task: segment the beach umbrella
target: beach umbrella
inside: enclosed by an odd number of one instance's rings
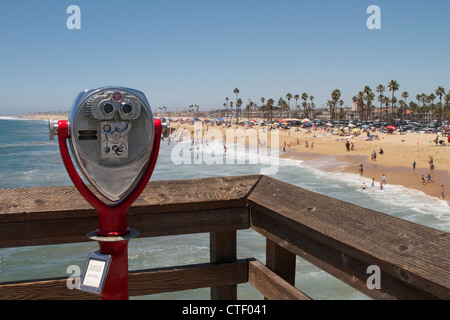
[[[222,118],[217,118],[218,121],[224,121],[224,119]]]
[[[311,121],[307,118],[306,118],[302,120],[303,123]]]
[[[395,126],[389,125],[391,126],[387,126],[386,129],[396,130],[397,128]]]
[[[347,126],[352,128],[356,126],[353,124],[350,124]]]
[[[333,124],[329,123],[327,123],[326,126],[333,126]]]
[[[363,125],[362,128],[368,128],[370,126],[366,125]]]
[[[359,128],[355,128],[350,131],[355,132],[357,132],[361,130]]]

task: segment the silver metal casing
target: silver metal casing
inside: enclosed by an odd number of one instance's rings
[[[142,92],[133,89],[121,87],[103,87],[96,89],[83,91],[76,98],[69,115],[70,148],[82,173],[92,186],[104,197],[114,202],[118,202],[126,196],[136,185],[144,173],[152,154],[154,137],[154,122],[150,106],[145,96]]]

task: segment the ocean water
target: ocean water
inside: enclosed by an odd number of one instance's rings
[[[233,163],[227,164],[225,158],[220,162],[223,145],[211,142],[200,146],[194,155],[190,146],[166,139],[162,141],[158,161],[151,180],[190,179],[229,175],[260,174],[275,163],[278,167],[273,177],[303,188],[424,225],[445,231],[450,231],[450,209],[447,202],[401,186],[388,185],[383,192],[370,186],[371,181],[356,174],[339,172],[335,173],[326,172],[323,168],[331,161],[337,166],[346,164],[330,157],[308,162],[288,157],[279,158],[269,153],[261,155],[254,147],[245,151],[228,146],[227,155],[233,158]],[[57,142],[49,140],[47,121],[15,119],[7,117],[0,117],[0,188],[15,188],[72,185],[62,163]],[[74,264],[83,269],[87,253],[99,249],[96,241],[73,244],[0,249],[0,282],[67,276],[67,268]],[[202,234],[132,239],[129,244],[129,269],[132,270],[209,262],[209,233]],[[368,299],[364,295],[305,261],[297,257],[296,286],[314,299]],[[242,230],[238,233],[238,258],[254,257],[265,263],[265,238],[251,230]],[[209,288],[138,297],[133,299],[209,299]],[[238,285],[238,299],[263,299],[262,295],[248,284]],[[365,190],[360,189],[363,181],[370,188]],[[211,155],[215,156],[216,162],[211,164]]]

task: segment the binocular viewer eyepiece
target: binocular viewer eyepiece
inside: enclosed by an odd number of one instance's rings
[[[76,98],[70,112],[67,126],[68,144],[79,168],[87,180],[99,193],[110,201],[117,202],[124,198],[136,185],[143,175],[147,167],[153,151],[155,136],[155,124],[149,104],[145,96],[142,92],[133,89],[121,87],[103,87],[96,89],[83,91]],[[56,121],[50,120],[49,125],[50,139],[59,134],[60,128]]]
[[[80,290],[101,294],[103,299],[128,299],[128,277],[127,244],[129,240],[137,236],[138,232],[127,227],[126,211],[142,192],[151,176],[158,156],[162,128],[160,120],[154,119],[147,99],[142,92],[133,89],[121,87],[104,87],[96,89],[83,91],[77,97],[70,111],[68,121],[49,121],[49,131],[51,140],[57,135],[63,163],[74,185],[86,200],[97,210],[99,224],[98,229],[87,234],[89,239],[99,241],[100,251],[90,254],[80,282]],[[83,175],[98,192],[113,203],[106,204],[95,195],[85,184],[79,175],[72,161],[71,153]],[[100,278],[97,266],[104,261]],[[91,268],[91,260],[98,264]]]

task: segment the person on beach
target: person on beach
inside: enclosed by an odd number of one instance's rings
[[[363,164],[360,164],[360,168],[359,169],[360,175],[363,175]]]
[[[413,164],[413,169],[417,168],[416,167],[416,161],[414,161]]]
[[[381,147],[379,153],[382,154],[384,154],[384,152],[382,148]]]
[[[362,188],[362,189],[366,189],[367,187],[363,181]]]
[[[430,169],[434,169],[434,161],[432,156],[430,156],[429,165],[430,165]]]
[[[422,184],[425,185],[426,183],[424,175],[422,175]]]
[[[382,182],[383,184],[387,184],[387,181],[385,180],[387,180],[385,175],[383,172],[382,178]]]
[[[376,159],[377,155],[375,150],[373,150],[372,156],[372,160],[376,161]]]
[[[351,146],[351,150],[354,150],[355,146],[354,148],[354,143],[352,141]]]
[[[380,183],[380,190],[381,190],[385,189],[383,187],[383,185],[384,184]]]
[[[427,177],[427,183],[430,183],[431,182],[432,184],[433,180],[431,180],[431,174],[429,173]]]
[[[441,197],[444,198],[445,198],[444,189],[444,185],[441,185]]]
[[[375,187],[374,181],[375,182],[374,178],[372,178],[372,180],[371,187]]]
[[[347,140],[346,144],[345,142],[347,152],[351,151],[350,150],[350,142]]]

